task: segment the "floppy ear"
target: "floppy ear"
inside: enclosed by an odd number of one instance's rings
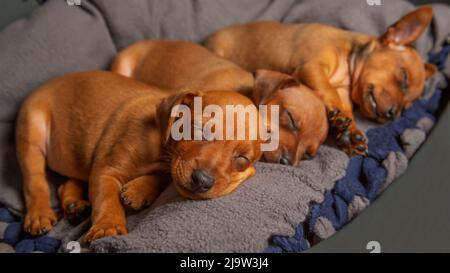
[[[176,117],[171,117],[171,113],[173,108],[179,105],[190,105],[194,101],[194,97],[201,96],[201,92],[191,91],[187,91],[180,94],[173,95],[162,100],[158,107],[156,112],[158,125],[161,131],[162,142],[163,146],[167,144],[169,140],[172,126],[176,119]]]
[[[395,48],[396,47],[400,47],[405,45],[409,45],[416,41],[429,25],[431,22],[433,15],[433,9],[429,6],[424,6],[406,15],[399,20],[388,28],[387,32],[380,37],[380,41],[385,45]]]
[[[429,63],[425,63],[424,65],[426,74],[426,79],[428,79],[435,75],[438,71],[438,68],[433,64]]]
[[[257,70],[255,73],[255,80],[253,94],[253,98],[256,105],[262,104],[266,100],[272,95],[275,91],[284,89],[295,86],[300,84],[291,76],[283,73],[267,70]]]

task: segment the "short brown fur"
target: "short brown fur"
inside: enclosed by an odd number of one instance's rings
[[[395,118],[404,109],[409,107],[422,93],[425,79],[436,72],[436,66],[424,64],[419,55],[410,45],[425,31],[432,19],[432,8],[427,6],[406,15],[390,27],[382,37],[375,37],[356,32],[352,32],[321,24],[281,24],[273,22],[258,22],[228,27],[212,35],[207,42],[207,47],[218,55],[230,60],[250,71],[261,69],[271,69],[290,74],[315,91],[321,97],[329,112],[330,125],[336,130],[339,145],[349,154],[367,154],[367,142],[354,122],[352,104],[356,104],[364,116],[382,122]]]
[[[259,141],[174,141],[168,134],[174,119],[169,116],[172,107],[179,104],[189,105],[194,96],[202,96],[205,105],[252,104],[250,100],[236,92],[222,91],[212,91],[205,93],[194,91],[171,95],[167,92],[110,72],[93,71],[67,75],[53,80],[39,88],[28,97],[21,108],[17,122],[16,138],[18,159],[22,171],[27,212],[23,229],[34,235],[42,234],[50,230],[58,219],[51,207],[49,186],[46,177],[46,167],[70,179],[58,189],[65,215],[72,214],[73,210],[84,209],[88,204],[83,195],[83,183],[88,182],[89,200],[92,206],[92,226],[84,239],[89,242],[103,237],[127,233],[124,204],[136,209],[150,204],[169,183],[173,182],[183,196],[196,199],[212,198],[230,193],[242,182],[256,172],[252,164],[261,156]],[[190,181],[191,174],[198,169],[206,170],[216,181],[208,192],[196,192]],[[236,163],[242,154],[247,160]],[[220,162],[216,168],[211,162]]]
[[[231,62],[213,54],[204,47],[190,42],[159,40],[137,42],[120,53],[112,65],[112,71],[158,87],[170,90],[175,93],[185,90],[208,90],[223,89],[237,91],[253,99],[255,105],[280,105],[280,145],[276,151],[265,152],[263,159],[269,162],[279,162],[296,166],[302,158],[309,158],[315,155],[320,145],[326,138],[328,131],[328,127],[325,107],[309,88],[296,82],[291,76],[273,71],[261,70],[256,73],[256,79],[248,72]]]

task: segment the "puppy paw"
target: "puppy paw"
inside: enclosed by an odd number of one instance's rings
[[[338,146],[348,155],[351,156],[361,155],[366,156],[368,155],[368,149],[367,140],[362,132],[357,129],[354,124],[352,119],[344,115],[338,110],[334,110],[329,112],[329,116],[330,126],[334,132],[336,136]]]
[[[41,208],[37,208],[27,212],[24,222],[24,231],[34,236],[42,235],[46,233],[51,230],[57,221],[57,217],[54,211],[50,208],[43,209]]]
[[[355,156],[359,155],[366,156],[368,155],[368,146],[365,138],[362,133],[358,130],[346,130],[337,135],[338,146],[346,153],[350,156]]]
[[[126,206],[131,208],[134,210],[139,210],[144,208],[150,205],[154,199],[153,196],[148,196],[146,195],[144,190],[143,192],[139,186],[139,183],[128,183],[123,186],[120,196],[121,196],[122,203]]]
[[[85,242],[90,243],[101,238],[112,236],[121,235],[126,235],[128,232],[125,224],[120,223],[108,222],[110,221],[106,222],[100,222],[93,225],[87,233],[84,239]]]
[[[73,224],[80,223],[80,222],[88,217],[90,213],[90,205],[88,201],[84,200],[77,200],[70,202],[66,202],[66,203],[63,207],[64,216],[69,222]]]
[[[337,131],[338,132],[342,132],[348,129],[351,125],[353,121],[350,117],[345,116],[340,110],[331,110],[333,111],[329,111],[328,116],[330,127]]]

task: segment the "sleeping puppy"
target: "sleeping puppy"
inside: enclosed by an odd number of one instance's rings
[[[112,71],[138,80],[151,85],[170,90],[175,93],[185,90],[208,90],[223,89],[237,91],[253,99],[256,105],[269,105],[269,113],[272,105],[279,105],[279,145],[277,150],[264,152],[263,160],[270,162],[296,166],[302,158],[309,158],[315,155],[319,147],[324,141],[328,132],[328,125],[325,107],[310,89],[300,84],[291,76],[277,72],[264,70],[257,71],[254,79],[253,75],[233,63],[215,55],[203,47],[190,42],[156,40],[152,41],[143,41],[132,45],[120,53],[112,65]]]
[[[260,140],[231,140],[197,141],[182,139],[175,141],[171,133],[172,126],[178,120],[185,120],[172,116],[174,107],[185,106],[192,111],[194,98],[201,98],[203,107],[214,105],[223,108],[227,105],[254,105],[249,99],[235,92],[223,91],[213,91],[206,93],[191,91],[170,96],[164,91],[110,72],[93,71],[66,75],[48,82],[31,94],[22,105],[17,122],[16,140],[18,161],[22,170],[27,211],[23,228],[32,235],[40,235],[50,230],[57,220],[56,213],[51,209],[49,187],[45,171],[46,167],[68,178],[68,182],[58,190],[65,213],[70,209],[83,210],[87,203],[83,196],[83,185],[88,184],[89,200],[92,205],[92,226],[84,239],[89,242],[103,237],[127,233],[124,207],[121,201],[136,209],[151,203],[169,183],[173,182],[181,196],[194,199],[209,199],[230,193],[241,183],[255,173],[253,163],[261,157]],[[248,122],[244,130],[248,133]]]
[[[363,116],[382,122],[390,121],[399,115],[403,109],[410,107],[422,94],[425,80],[436,72],[436,66],[424,63],[418,53],[411,45],[425,31],[432,19],[432,7],[422,7],[402,18],[394,24],[381,37],[375,37],[356,32],[352,32],[321,24],[281,24],[273,22],[260,22],[228,27],[212,35],[207,42],[207,47],[218,55],[230,60],[250,71],[261,69],[271,69],[290,74],[312,89],[321,97],[327,108],[331,128],[335,130],[339,145],[350,155],[367,154],[367,145],[366,140],[353,121],[352,102],[358,107]]]

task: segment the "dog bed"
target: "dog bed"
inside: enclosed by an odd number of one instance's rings
[[[335,233],[364,209],[397,177],[407,169],[408,161],[425,139],[435,122],[435,112],[440,102],[441,89],[445,87],[445,76],[450,77],[450,62],[447,58],[449,48],[444,45],[450,31],[450,8],[445,5],[434,5],[435,16],[432,27],[416,44],[422,56],[438,64],[443,73],[429,81],[423,98],[394,122],[383,126],[359,119],[360,127],[364,128],[369,140],[369,158],[355,157],[350,159],[330,143],[322,146],[315,160],[303,161],[300,168],[261,163],[257,164],[258,174],[242,185],[235,193],[222,198],[205,201],[180,200],[172,188],[167,189],[151,208],[128,217],[129,235],[98,240],[85,251],[113,252],[300,252]],[[284,22],[320,22],[375,35],[383,33],[388,25],[413,9],[413,5],[405,1],[390,1],[381,6],[368,7],[365,1],[353,0],[342,1],[246,0],[233,1],[225,0],[210,1],[142,0],[125,1],[113,0],[83,0],[81,6],[70,7],[63,1],[51,0],[33,12],[29,18],[19,20],[0,32],[0,173],[0,240],[0,252],[49,252],[73,250],[71,241],[79,240],[90,224],[86,221],[74,227],[62,219],[48,235],[30,238],[21,232],[21,218],[24,212],[20,174],[15,157],[14,134],[14,121],[21,102],[32,90],[51,78],[71,72],[94,69],[107,69],[118,51],[138,40],[164,38],[202,42],[207,36],[224,26],[236,23],[258,20],[272,20]],[[50,172],[49,176],[53,190],[64,178]],[[53,197],[53,205],[58,209],[58,201]]]

